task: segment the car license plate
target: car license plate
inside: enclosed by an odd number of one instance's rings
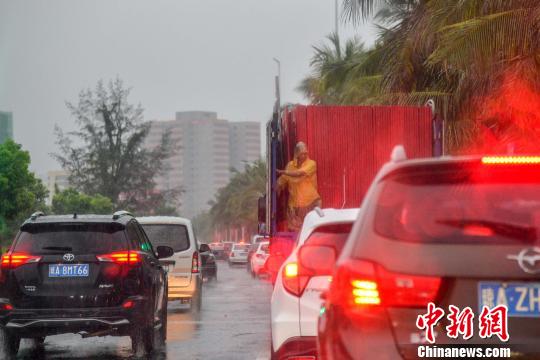
[[[479,306],[480,312],[484,306],[492,308],[498,305],[506,305],[508,308],[508,317],[540,317],[540,283],[508,283],[486,282],[480,282],[478,289]]]
[[[89,264],[56,264],[54,265],[49,265],[49,277],[89,277]]]

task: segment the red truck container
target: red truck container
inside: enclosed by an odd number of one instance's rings
[[[434,118],[430,107],[378,106],[305,106],[297,105],[285,108],[280,114],[274,114],[274,118],[267,124],[267,152],[268,178],[266,203],[259,206],[265,210],[264,225],[259,226],[271,239],[271,253],[286,257],[292,248],[294,234],[287,233],[286,222],[286,199],[276,194],[276,169],[283,169],[292,158],[295,144],[300,140],[307,144],[310,157],[317,162],[318,187],[324,208],[348,208],[359,207],[366,191],[381,166],[388,161],[392,150],[397,145],[404,145],[408,157],[412,158],[432,156],[434,147],[439,146],[433,141],[442,137],[434,136],[433,123]]]

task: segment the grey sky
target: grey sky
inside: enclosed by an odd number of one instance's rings
[[[334,0],[35,0],[0,0],[0,110],[14,111],[15,139],[31,152],[33,170],[41,175],[59,166],[48,154],[56,150],[53,128],[56,123],[66,129],[73,129],[75,123],[65,108],[65,100],[75,101],[81,89],[94,86],[98,79],[109,79],[119,75],[132,89],[131,101],[143,103],[146,119],[173,119],[175,111],[194,110],[216,110],[220,117],[233,121],[266,121],[270,116],[274,94],[273,83],[276,67],[271,57],[277,57],[282,61],[283,99],[290,102],[306,102],[294,89],[309,70],[309,60],[312,54],[311,45],[318,43],[333,30]],[[374,30],[367,25],[358,29],[341,25],[341,34],[357,34],[367,43],[372,43]]]

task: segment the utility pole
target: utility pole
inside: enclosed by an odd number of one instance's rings
[[[336,36],[339,36],[339,8],[338,1],[340,0],[335,0],[335,32]]]
[[[276,62],[278,69],[278,74],[276,78],[276,102],[278,113],[281,105],[280,101],[281,89],[281,63],[279,59],[275,58],[272,59]]]

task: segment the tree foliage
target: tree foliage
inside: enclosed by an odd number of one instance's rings
[[[120,78],[109,82],[107,87],[101,80],[93,91],[89,89],[80,92],[78,104],[68,103],[67,105],[80,129],[66,134],[57,127],[57,143],[61,151],[53,155],[70,174],[70,182],[76,190],[91,195],[100,194],[112,200],[115,207],[129,209],[147,214],[152,213],[158,208],[168,208],[175,205],[180,189],[175,189],[166,193],[155,191],[155,177],[163,172],[163,161],[171,155],[171,142],[167,133],[163,138],[161,144],[154,149],[145,148],[144,143],[149,131],[149,124],[143,122],[143,110],[140,105],[135,106],[127,102],[130,90],[125,88]]]
[[[334,62],[335,56],[324,57],[326,63],[333,66],[333,73],[340,73],[340,77],[328,77],[316,61],[312,61],[316,81],[310,79],[309,84],[330,81],[324,88],[339,90],[338,94],[331,92],[329,98],[333,104],[400,104],[423,105],[429,99],[434,99],[439,113],[447,120],[447,144],[450,151],[500,151],[501,147],[492,148],[495,142],[503,146],[512,141],[522,151],[538,150],[539,145],[533,139],[540,135],[540,120],[536,107],[523,102],[528,95],[540,93],[540,2],[533,0],[343,0],[344,18],[354,24],[374,17],[379,27],[379,36],[374,47],[355,57],[356,61]],[[485,110],[493,98],[495,103],[514,104],[503,114]],[[352,97],[346,84],[353,84],[369,96]],[[304,94],[316,103],[309,86],[303,86]],[[520,115],[527,114],[526,127],[517,115],[510,114],[517,111]],[[324,52],[337,54],[336,49],[328,48]],[[321,58],[316,48],[314,60]],[[366,84],[366,78],[378,80]]]
[[[45,199],[47,195],[47,191],[41,180],[36,177],[29,169],[30,159],[30,154],[26,151],[22,150],[21,146],[10,140],[8,140],[0,145],[0,239],[4,242],[11,239],[19,225],[33,212],[39,210],[45,210]]]
[[[80,193],[74,189],[67,189],[57,193],[53,196],[51,211],[55,214],[110,214],[113,212],[114,206],[112,202],[109,198],[98,194],[98,195],[91,196]]]
[[[258,218],[257,202],[258,198],[264,194],[266,190],[266,165],[261,159],[251,164],[247,164],[243,172],[234,171],[232,178],[228,185],[219,190],[208,214],[202,214],[196,218],[194,222],[202,235],[209,237],[213,228],[240,227],[244,227],[249,231],[254,233],[257,229]]]

